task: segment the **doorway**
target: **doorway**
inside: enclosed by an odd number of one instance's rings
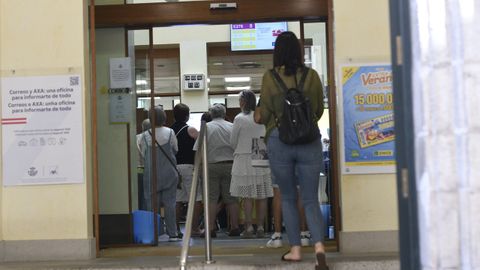
[[[99,172],[100,246],[105,247],[138,244],[134,240],[132,214],[139,205],[137,198],[139,189],[136,161],[135,135],[138,134],[140,120],[145,118],[145,110],[152,102],[162,105],[167,113],[167,119],[173,119],[171,112],[173,106],[179,102],[191,104],[191,112],[204,112],[210,103],[223,103],[227,105],[228,117],[232,118],[239,112],[238,103],[238,90],[226,90],[225,77],[245,77],[251,74],[250,88],[259,93],[258,79],[271,64],[271,52],[233,53],[229,50],[229,44],[224,40],[205,43],[207,54],[206,65],[199,64],[199,68],[204,70],[204,74],[208,74],[206,80],[211,88],[201,92],[181,93],[181,74],[188,72],[182,68],[182,45],[174,42],[158,42],[152,33],[171,30],[175,27],[168,27],[127,30],[123,28],[98,29],[97,34],[105,35],[107,43],[112,43],[112,35],[119,43],[122,38],[125,47],[108,56],[102,55],[104,61],[112,57],[132,57],[133,76],[135,84],[131,104],[133,105],[131,118],[136,120],[134,125],[116,124],[112,131],[103,133],[105,141],[114,141],[118,139],[118,143],[112,142],[109,146],[123,153],[111,154],[117,158],[128,155],[122,162],[126,162],[127,172],[122,175],[108,175],[112,168],[118,169],[120,166],[116,159],[110,159],[104,164],[104,159],[100,154],[99,167],[101,172],[105,167],[106,175]],[[328,82],[327,61],[326,24],[321,22],[304,23],[299,21],[290,23],[297,25],[299,36],[303,37],[307,63],[321,70],[322,78],[326,87]],[[325,204],[330,204],[330,215],[327,221],[334,231],[340,229],[335,225],[336,209],[331,203],[338,193],[333,184],[337,173],[331,168],[334,158],[326,151],[327,162],[325,177]],[[117,232],[122,237],[103,242],[103,234],[117,230],[121,220],[124,225],[122,230]],[[321,123],[323,138],[330,137],[332,123],[328,121]],[[225,62],[239,70],[233,73],[221,72],[227,70]],[[326,95],[327,113],[334,103]],[[114,191],[121,193],[119,203],[113,197]],[[101,181],[106,178],[111,179],[112,188]],[[323,29],[323,37],[316,37],[317,29]],[[110,100],[110,93],[107,88],[105,100]],[[198,27],[218,27],[222,25],[203,25]],[[153,47],[152,51],[145,50],[150,43]],[[191,24],[190,26],[176,26],[182,28],[197,27]],[[110,156],[109,151],[104,151],[104,157]],[[97,83],[97,87],[102,91],[102,86]],[[97,71],[97,76],[101,78],[101,73]],[[241,84],[234,87],[247,87]],[[156,234],[161,230],[155,227]],[[324,42],[324,47],[317,45]],[[195,44],[188,44],[185,46],[195,46]],[[117,31],[122,34],[112,34]],[[123,134],[116,139],[117,134]],[[327,237],[334,235],[327,233]],[[329,118],[324,116],[323,121]],[[108,106],[104,102],[102,106]],[[331,86],[328,90],[333,91]]]

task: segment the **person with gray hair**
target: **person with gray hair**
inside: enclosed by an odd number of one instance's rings
[[[211,107],[209,108],[209,112],[212,119],[212,120],[218,118],[224,119],[226,115],[226,107],[222,104],[217,104],[219,103],[215,104]]]
[[[151,128],[150,120],[147,118],[142,121],[141,125],[142,129],[141,133],[137,134],[136,137],[136,142],[138,155],[137,174],[138,196],[138,209],[141,210],[146,210],[146,204],[147,198],[145,198],[144,193],[143,186],[144,166],[145,160],[142,154],[140,146],[141,143],[143,138],[143,132],[144,132]]]
[[[238,199],[230,195],[231,169],[232,171],[233,155],[234,150],[230,144],[230,139],[232,132],[233,124],[225,120],[226,108],[221,104],[215,104],[208,110],[213,120],[206,124],[207,129],[207,155],[209,182],[209,211],[211,214],[208,221],[211,229],[211,236],[216,238],[216,232],[213,230],[215,222],[217,210],[217,203],[221,195],[223,201],[227,207],[228,215],[230,219],[230,227],[229,236],[239,236],[240,232],[238,224],[239,210]],[[198,150],[197,141],[194,146],[194,150]]]
[[[230,190],[231,195],[239,198],[243,198],[243,203],[245,219],[244,220],[244,232],[240,235],[244,238],[263,238],[265,234],[264,223],[267,206],[267,198],[273,196],[273,191],[269,167],[252,167],[252,156],[253,140],[265,136],[265,127],[254,122],[254,112],[256,105],[256,98],[254,93],[249,90],[245,90],[240,93],[239,100],[240,107],[242,111],[235,117],[233,124],[233,130],[230,139],[231,146],[235,149]],[[257,228],[255,233],[252,223],[252,215],[254,202],[256,207],[256,214]]]
[[[166,115],[162,107],[156,106],[149,113],[150,119],[154,117],[155,129],[155,138],[152,139],[153,131],[150,129],[143,133],[142,140],[140,145],[141,153],[145,160],[144,183],[143,185],[145,198],[148,198],[146,207],[148,211],[153,209],[153,205],[151,201],[151,184],[152,174],[155,169],[156,177],[156,188],[158,209],[164,206],[164,215],[166,227],[166,231],[169,237],[169,241],[176,241],[180,240],[177,235],[176,222],[176,213],[175,209],[176,203],[176,190],[178,182],[178,175],[175,168],[168,159],[176,163],[175,155],[178,151],[177,139],[172,129],[164,126],[166,119]],[[152,151],[155,151],[156,164],[152,167]]]

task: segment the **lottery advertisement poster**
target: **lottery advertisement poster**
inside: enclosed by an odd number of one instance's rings
[[[377,64],[375,65],[345,65],[341,67],[341,110],[343,117],[341,133],[343,144],[342,152],[344,173],[395,173],[395,150],[394,146],[395,140],[393,109],[392,74],[391,66],[387,64]]]

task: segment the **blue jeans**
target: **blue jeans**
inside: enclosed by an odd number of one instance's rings
[[[322,217],[318,198],[319,178],[323,165],[322,143],[320,138],[309,144],[297,145],[287,145],[280,141],[277,128],[271,132],[267,146],[271,171],[275,178],[275,182],[279,185],[282,199],[282,212],[289,242],[291,246],[300,246],[300,219],[297,207],[297,183],[300,188],[300,194],[313,243],[323,242],[324,238],[324,223]]]

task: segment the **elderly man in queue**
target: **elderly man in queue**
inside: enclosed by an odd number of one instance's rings
[[[211,231],[211,236],[216,238],[216,232],[213,230],[215,222],[217,209],[217,203],[220,197],[220,195],[227,208],[230,224],[229,236],[239,236],[240,232],[238,224],[239,208],[238,200],[230,195],[231,169],[232,171],[233,157],[234,150],[230,145],[230,139],[233,127],[233,124],[225,120],[226,110],[225,106],[221,104],[215,104],[208,110],[213,120],[207,123],[207,151],[209,194],[209,208],[210,216],[208,221]],[[197,143],[194,147],[195,151],[197,148]]]

